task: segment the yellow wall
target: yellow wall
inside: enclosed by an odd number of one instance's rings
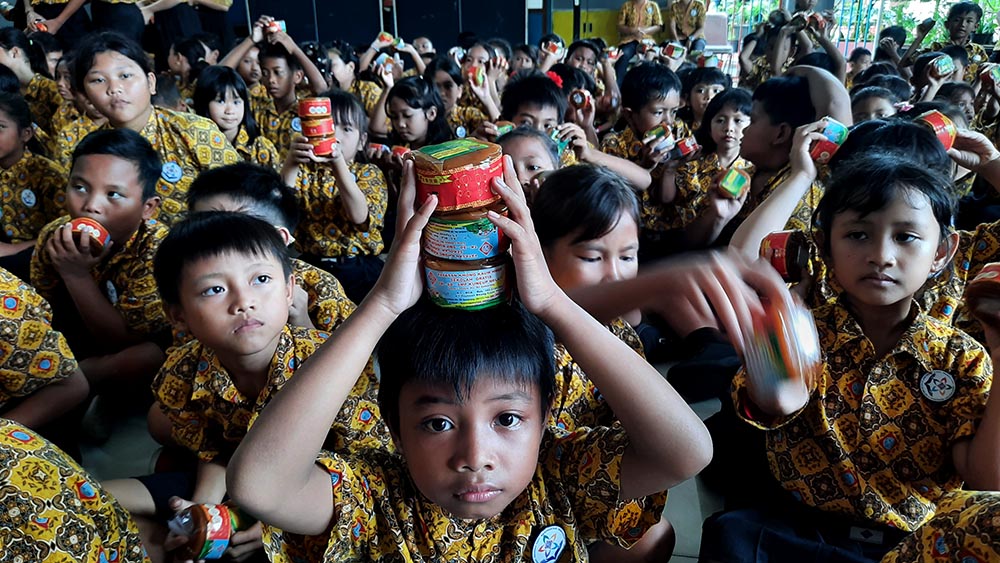
[[[617,19],[617,10],[589,10],[581,13],[581,24],[583,28],[580,33],[580,37],[601,37],[610,45],[618,44]],[[553,32],[564,38],[568,43],[572,41],[573,35],[573,10],[553,10]]]

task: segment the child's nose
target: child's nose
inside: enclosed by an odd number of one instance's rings
[[[474,428],[459,430],[456,447],[453,458],[454,469],[460,472],[474,472],[492,470],[496,466],[488,438]]]

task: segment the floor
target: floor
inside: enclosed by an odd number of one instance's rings
[[[144,416],[133,415],[117,423],[108,440],[99,445],[86,445],[82,446],[83,464],[97,480],[104,480],[142,475],[152,472],[157,446],[148,433]],[[697,477],[679,485],[670,491],[665,514],[676,529],[677,541],[672,562],[696,561],[700,542],[702,521],[722,507],[721,499],[704,489]],[[718,411],[720,402],[713,400],[692,405],[693,410],[703,419]],[[664,374],[667,366],[657,366]]]

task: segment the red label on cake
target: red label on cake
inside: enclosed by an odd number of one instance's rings
[[[332,154],[336,138],[332,136],[322,137],[310,139],[310,142],[313,146],[313,153],[317,156],[328,156]]]
[[[788,247],[793,231],[772,232],[765,237],[761,244],[760,255],[770,263],[783,279],[788,279],[790,275],[788,263]]]
[[[95,247],[99,250],[111,242],[110,234],[102,224],[92,219],[85,217],[74,219],[70,222],[72,231],[87,235],[91,238],[91,247]]]
[[[946,151],[952,148],[957,133],[957,129],[951,119],[937,110],[933,110],[920,115],[916,118],[919,123],[922,123],[932,129]]]
[[[308,137],[320,137],[326,135],[332,135],[334,131],[334,123],[332,118],[322,118],[324,119],[312,120],[304,120],[301,122],[302,130],[302,134]]]
[[[300,118],[307,119],[321,117],[326,117],[331,115],[331,102],[329,98],[321,97],[313,97],[301,100],[298,104],[298,113]]]
[[[497,159],[482,165],[443,172],[417,171],[417,200],[420,205],[432,194],[437,194],[438,198],[437,211],[448,211],[485,206],[498,200],[499,196],[491,190],[492,179],[502,177],[503,170],[502,159]]]

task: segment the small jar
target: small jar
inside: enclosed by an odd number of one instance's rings
[[[169,529],[175,533],[188,537],[188,542],[176,550],[177,555],[182,558],[197,560],[202,559],[220,559],[229,545],[230,539],[235,532],[248,528],[252,522],[242,512],[225,504],[195,504],[180,512],[168,522]]]
[[[839,148],[847,139],[849,132],[847,127],[831,117],[828,116],[824,118],[826,125],[822,132],[825,139],[814,142],[810,149],[810,157],[817,163],[826,165]]]
[[[301,124],[302,134],[308,138],[321,137],[334,134],[334,123],[332,117],[325,117],[316,119],[302,119]]]
[[[337,140],[334,135],[326,135],[319,137],[314,137],[309,139],[310,144],[312,144],[314,156],[329,156],[332,154],[334,146]]]
[[[310,97],[299,100],[298,107],[298,114],[301,119],[318,119],[331,117],[332,113],[332,108],[330,99],[326,97]]]
[[[762,394],[776,393],[780,383],[791,380],[802,380],[808,389],[812,389],[824,369],[817,330],[811,312],[800,302],[794,300],[790,308],[783,304],[765,301],[763,314],[755,313],[753,321],[753,333],[745,335],[744,363],[749,377],[754,380]]]
[[[431,216],[423,233],[422,248],[427,255],[435,258],[460,261],[481,260],[495,257],[506,251],[509,246],[509,240],[499,228],[488,218],[487,213],[493,211],[501,215],[507,216],[507,207],[501,201],[488,206],[449,213],[435,214]]]
[[[98,254],[111,242],[111,238],[110,234],[102,224],[95,220],[85,217],[80,217],[70,221],[70,226],[73,236],[78,245],[82,236],[88,236],[90,239],[89,247],[94,254]]]
[[[433,303],[441,307],[469,310],[480,310],[498,305],[510,299],[507,280],[509,261],[506,254],[485,260],[463,261],[445,260],[424,255],[424,264],[426,292]]]
[[[808,267],[809,253],[808,240],[803,232],[796,230],[789,230],[770,233],[761,241],[760,256],[769,262],[787,283],[796,283],[802,280],[802,272]]]

